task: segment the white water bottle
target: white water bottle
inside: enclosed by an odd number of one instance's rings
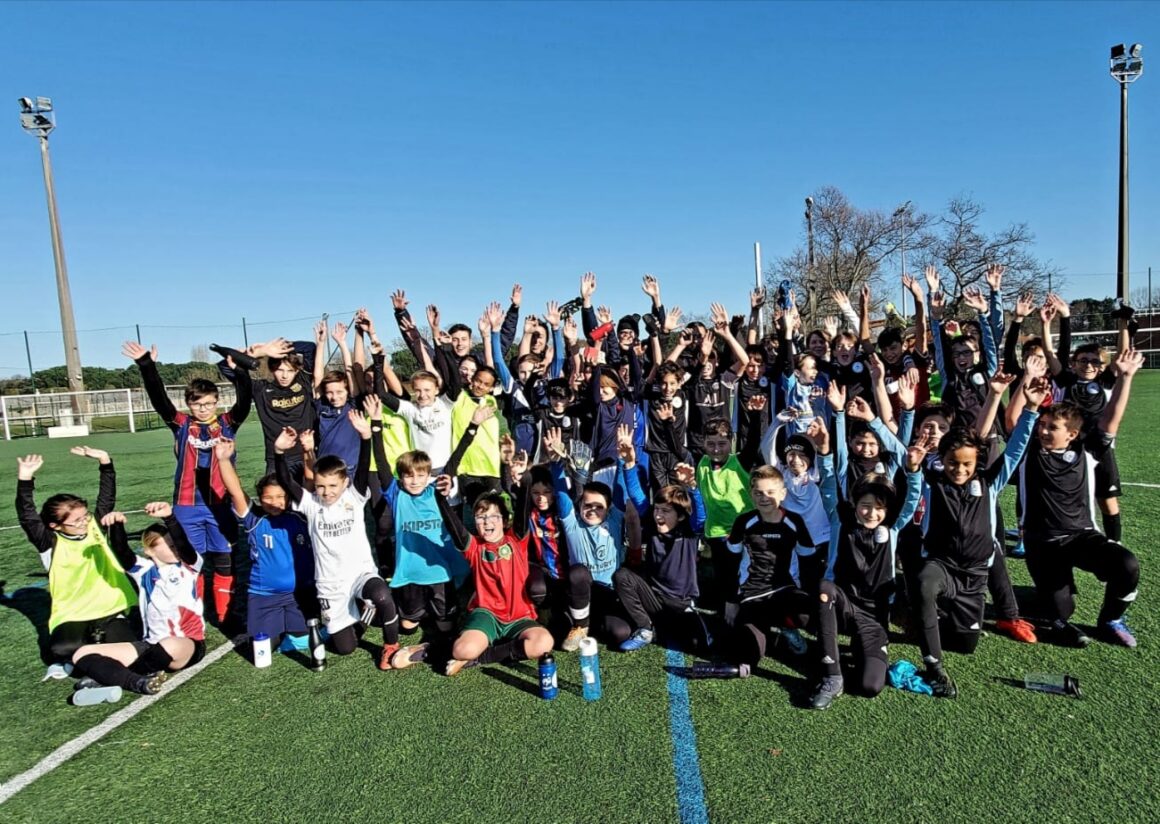
[[[265,668],[270,666],[272,661],[271,646],[271,641],[269,636],[264,633],[258,633],[253,637],[252,646],[254,667],[261,668]]]
[[[596,638],[586,637],[581,639],[579,648],[583,698],[588,701],[599,700],[602,694],[602,687]]]

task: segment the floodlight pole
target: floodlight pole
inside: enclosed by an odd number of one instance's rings
[[[67,268],[61,236],[47,134],[39,137],[43,171],[48,207],[58,295],[62,327],[68,385],[71,392],[84,391],[83,375]]]
[[[1129,294],[1129,222],[1128,177],[1128,83],[1121,79],[1120,87],[1119,175],[1118,242],[1117,272],[1117,297],[1126,301]]]
[[[814,202],[812,197],[806,196],[805,201],[805,216],[807,228],[807,280],[809,292],[808,297],[808,309],[810,322],[816,324],[817,320],[816,299],[817,286],[816,282],[814,233],[812,212]]]
[[[900,247],[901,258],[900,265],[901,268],[900,277],[905,275],[906,251],[906,245],[908,226],[908,221],[909,211],[912,201],[908,201],[894,211],[894,217],[902,219],[902,231]],[[907,316],[906,311],[906,304],[907,288],[903,284],[901,292],[901,299],[899,307],[901,316],[905,322]]]

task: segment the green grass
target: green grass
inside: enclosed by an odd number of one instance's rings
[[[450,680],[424,669],[380,674],[367,648],[314,674],[282,656],[261,672],[237,655],[229,655],[80,755],[21,792],[0,808],[3,821],[276,821],[370,819],[389,821],[659,821],[677,818],[663,651],[653,647],[634,656],[603,653],[605,698],[588,705],[577,695],[578,671],[574,655],[557,655],[563,689],[554,703],[535,698],[533,666],[483,668]],[[948,666],[961,688],[958,701],[941,701],[888,689],[876,700],[844,696],[825,714],[798,708],[813,679],[772,658],[749,680],[688,684],[710,817],[715,821],[1151,821],[1160,802],[1152,753],[1160,728],[1158,633],[1160,490],[1128,486],[1123,500],[1125,543],[1142,557],[1140,596],[1129,615],[1142,645],[1133,651],[1097,644],[1083,651],[1023,645],[989,634],[973,656],[949,655]],[[14,776],[117,709],[66,706],[70,682],[43,682],[34,626],[25,615],[43,601],[44,572],[19,530],[0,531],[0,578],[5,579],[0,631],[0,781]],[[133,509],[169,494],[173,464],[167,431],[98,436],[89,441],[112,452],[119,468],[121,509]],[[1118,454],[1124,482],[1160,482],[1153,466],[1160,451],[1160,374],[1145,374],[1136,384],[1133,409],[1119,440]],[[94,497],[97,473],[92,463],[66,455],[70,443],[37,439],[0,444],[0,498],[13,499],[15,454],[40,449],[48,459],[38,482],[43,494],[67,489]],[[1032,670],[1078,674],[1086,695],[1083,701],[1031,693],[1004,683]],[[260,433],[243,428],[241,474],[250,481],[261,467]],[[1079,623],[1091,625],[1098,607],[1099,582],[1081,572]],[[1029,605],[1030,583],[1022,562],[1009,562],[1020,600]],[[895,642],[890,658],[919,659],[916,647]],[[0,525],[16,523],[8,507]]]

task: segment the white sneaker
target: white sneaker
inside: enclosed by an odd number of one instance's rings
[[[101,686],[79,689],[74,692],[71,699],[73,706],[90,706],[105,703],[116,703],[122,698],[122,688],[118,686]]]

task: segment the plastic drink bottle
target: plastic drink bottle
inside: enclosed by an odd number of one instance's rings
[[[594,701],[600,699],[602,694],[602,686],[598,655],[598,645],[596,639],[590,637],[586,637],[580,640],[579,653],[583,696],[586,701]]]
[[[731,664],[703,662],[696,662],[687,673],[687,677],[701,679],[710,678],[723,679],[748,677],[751,671],[749,664]]]
[[[322,639],[320,631],[319,620],[312,618],[307,622],[309,634],[309,646],[311,662],[310,667],[313,671],[320,672],[326,668],[326,652],[325,645]]]
[[[539,672],[540,694],[543,699],[548,700],[556,699],[558,693],[557,670],[554,658],[551,653],[547,653],[539,659]]]
[[[1024,676],[1025,689],[1082,698],[1082,693],[1080,689],[1078,678],[1069,674],[1029,673]]]
[[[265,668],[270,666],[272,661],[271,650],[271,641],[269,636],[264,633],[259,633],[254,636],[252,642],[253,662],[256,668]]]

